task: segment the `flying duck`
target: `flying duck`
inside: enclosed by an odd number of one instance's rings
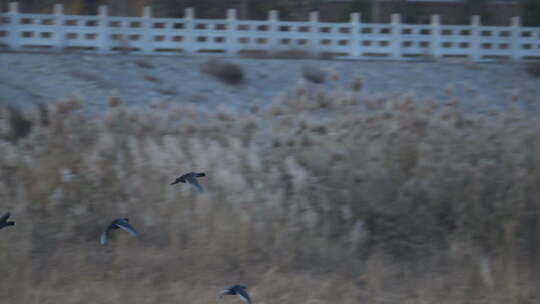
[[[177,178],[176,179],[171,185],[173,185],[179,183],[188,183],[190,184],[199,190],[199,192],[204,192],[204,191],[203,187],[199,184],[197,178],[206,176],[206,174],[202,172],[200,173],[193,172],[189,172],[189,173],[183,175]]]
[[[128,232],[135,237],[139,237],[139,234],[129,222],[128,218],[118,218],[111,222],[103,233],[101,234],[100,241],[101,244],[104,245],[106,244],[108,240],[108,236],[111,230],[116,230],[120,228]]]
[[[0,229],[4,228],[8,226],[12,226],[16,224],[15,223],[14,221],[8,221],[8,219],[10,216],[10,212],[5,213],[0,219]]]
[[[220,294],[220,299],[225,295],[238,295],[242,301],[246,304],[251,304],[251,300],[246,290],[247,287],[246,287],[242,285],[235,285],[223,290]]]

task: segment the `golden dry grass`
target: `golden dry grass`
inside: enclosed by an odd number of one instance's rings
[[[4,302],[13,304],[44,303],[214,303],[218,291],[232,283],[248,284],[254,303],[491,303],[538,303],[540,235],[540,122],[535,115],[513,106],[499,112],[481,114],[462,111],[457,101],[443,105],[415,100],[411,97],[358,97],[358,84],[352,84],[352,91],[315,91],[302,85],[276,99],[271,106],[239,114],[222,107],[211,114],[159,103],[149,110],[125,107],[118,98],[112,99],[107,113],[88,115],[79,114],[80,101],[65,101],[22,113],[0,108],[0,212],[11,211],[17,226],[0,230],[0,294]],[[106,248],[97,243],[101,230],[112,218],[127,216],[142,234],[140,241],[118,232]],[[208,192],[200,195],[189,187],[168,185],[179,173],[194,170],[209,173],[202,181]],[[238,303],[238,298],[226,298],[225,303]],[[30,131],[17,130],[31,123]]]

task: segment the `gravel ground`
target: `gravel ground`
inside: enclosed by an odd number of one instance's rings
[[[515,95],[527,105],[535,108],[540,102],[540,80],[526,73],[524,64],[501,63],[497,64],[475,64],[455,61],[433,62],[351,61],[294,60],[232,58],[227,60],[241,65],[245,72],[246,80],[244,84],[237,86],[228,85],[200,71],[200,65],[209,59],[204,57],[146,56],[117,55],[107,56],[70,53],[54,54],[0,53],[0,104],[23,106],[52,101],[75,95],[83,99],[87,109],[94,110],[104,109],[111,94],[118,94],[127,104],[142,105],[149,104],[153,101],[165,101],[184,104],[192,104],[202,109],[211,110],[220,104],[226,104],[237,110],[245,109],[253,102],[266,103],[279,94],[292,88],[302,79],[302,71],[305,66],[317,66],[337,76],[337,80],[328,78],[321,86],[336,88],[348,86],[355,75],[363,78],[364,94],[412,94],[423,100],[434,97],[442,101],[457,97],[465,103],[482,98],[493,104],[504,104]]]

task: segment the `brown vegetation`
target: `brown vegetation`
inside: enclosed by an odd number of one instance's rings
[[[223,108],[212,114],[197,112],[188,107],[160,106],[151,111],[125,107],[116,99],[106,113],[91,116],[75,111],[62,111],[62,102],[19,114],[32,127],[16,141],[8,140],[18,127],[10,122],[10,110],[0,108],[0,180],[1,212],[11,211],[17,226],[0,231],[0,293],[4,302],[13,304],[32,303],[213,303],[220,288],[237,282],[249,285],[254,303],[538,303],[540,237],[540,121],[517,108],[484,115],[461,111],[457,102],[441,105],[420,103],[412,98],[368,98],[351,91],[313,92],[307,89],[283,95],[268,107],[240,114]],[[111,219],[125,215],[142,234],[141,241],[119,232],[106,248],[98,244],[100,231]],[[168,185],[179,173],[192,170],[208,172],[203,182],[208,192],[200,195],[189,187]],[[321,118],[321,100],[325,100],[325,116]],[[237,303],[237,298],[227,298],[225,303]]]
[[[93,82],[93,83],[101,88],[110,88],[111,84],[106,80],[100,76],[94,73],[85,71],[78,70],[74,70],[67,73],[72,77],[77,78],[81,80],[89,82]]]
[[[157,83],[161,83],[162,81],[158,78],[149,74],[144,74],[143,76],[143,80],[144,79],[150,82]]]
[[[135,60],[134,63],[139,67],[145,69],[152,69],[156,67],[148,60],[142,59],[138,59],[140,60]]]

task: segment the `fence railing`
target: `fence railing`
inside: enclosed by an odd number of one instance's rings
[[[106,53],[126,51],[144,54],[201,54],[214,53],[233,56],[244,54],[277,54],[285,52],[297,52],[350,59],[381,59],[404,60],[446,57],[463,57],[474,61],[497,60],[501,59],[519,61],[540,59],[540,27],[522,27],[520,17],[512,17],[510,26],[481,26],[480,16],[472,16],[470,25],[442,25],[438,15],[432,15],[430,25],[401,24],[400,15],[394,14],[389,24],[362,23],[360,13],[352,13],[348,23],[319,22],[318,12],[311,12],[308,21],[302,22],[279,21],[278,11],[270,11],[267,20],[238,20],[234,9],[227,10],[227,19],[196,19],[194,10],[187,8],[183,18],[153,18],[150,7],[144,7],[142,17],[125,17],[109,16],[107,6],[100,6],[98,16],[63,15],[63,5],[55,4],[53,14],[28,14],[19,12],[17,2],[9,3],[9,11],[0,14],[0,48],[9,50],[74,49]]]

